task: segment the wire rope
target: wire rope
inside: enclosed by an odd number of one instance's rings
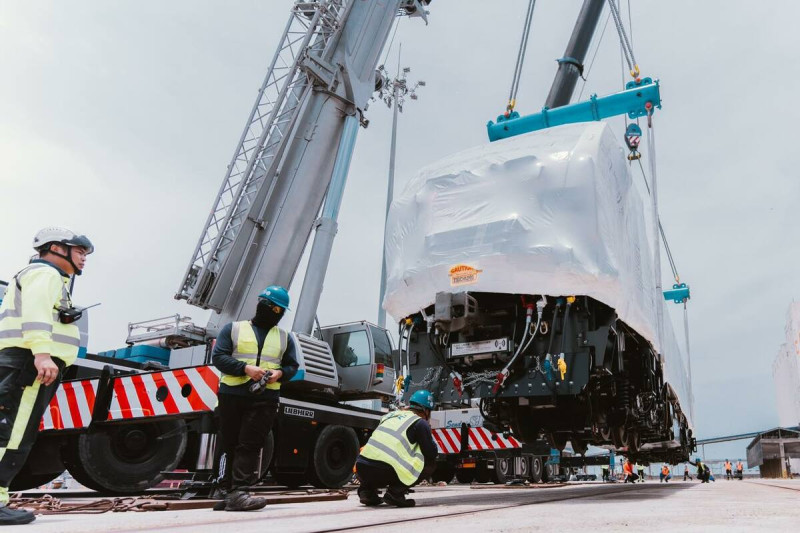
[[[515,108],[518,90],[521,77],[521,73],[525,58],[530,31],[532,23],[532,18],[536,0],[529,0],[529,1],[517,56],[512,83],[510,88],[507,109],[507,115]]]

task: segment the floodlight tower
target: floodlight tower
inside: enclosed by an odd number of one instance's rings
[[[426,85],[425,81],[420,80],[411,85],[407,78],[411,69],[407,67],[400,69],[399,64],[399,52],[398,55],[398,71],[395,77],[391,80],[383,64],[377,68],[380,78],[378,95],[373,98],[382,100],[389,108],[393,108],[393,116],[389,167],[385,216],[385,222],[388,217],[389,209],[393,199],[398,116],[402,111],[406,98],[417,100],[416,90]],[[378,325],[385,329],[386,319],[386,313],[382,306],[382,302],[385,294],[387,271],[385,253],[382,253],[382,266],[378,307]],[[385,236],[384,238],[384,252],[385,250]]]

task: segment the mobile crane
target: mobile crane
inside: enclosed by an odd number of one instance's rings
[[[65,374],[65,379],[42,420],[37,444],[11,488],[22,489],[41,485],[68,469],[76,480],[93,489],[122,493],[138,492],[157,484],[167,472],[182,468],[196,481],[198,472],[210,472],[214,454],[214,421],[218,375],[209,362],[212,339],[224,323],[249,317],[261,286],[291,283],[312,230],[316,234],[291,336],[297,350],[300,371],[283,389],[278,421],[262,452],[262,472],[269,468],[278,481],[292,487],[309,482],[321,487],[338,487],[350,478],[358,451],[382,413],[342,403],[349,400],[393,397],[394,377],[390,338],[385,330],[364,321],[321,328],[311,335],[328,260],[336,230],[338,212],[359,127],[368,125],[363,111],[376,88],[376,67],[396,16],[427,18],[428,0],[297,0],[217,195],[176,297],[196,306],[215,311],[206,327],[199,327],[178,316],[131,324],[125,348],[82,356]]]

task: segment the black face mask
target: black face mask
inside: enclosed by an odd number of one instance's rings
[[[252,324],[258,327],[269,330],[276,326],[283,316],[284,310],[279,313],[275,313],[272,308],[274,304],[264,303],[260,302],[257,307],[255,316],[251,320]]]

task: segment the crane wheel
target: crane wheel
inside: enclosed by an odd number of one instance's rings
[[[491,481],[496,484],[505,484],[513,475],[513,459],[508,457],[498,457],[494,462],[495,467],[491,472]]]
[[[351,480],[354,465],[358,456],[360,446],[357,434],[352,428],[336,425],[328,425],[321,430],[314,444],[307,471],[308,480],[317,488],[337,488],[341,487]]]
[[[530,470],[530,477],[532,483],[540,483],[543,478],[543,474],[544,466],[541,457],[536,456],[531,459]]]
[[[173,470],[183,457],[187,443],[187,429],[184,420],[163,420],[141,423],[107,425],[73,437],[65,447],[63,457],[67,468],[77,481],[94,490],[122,494],[138,493],[154,486],[164,479],[162,472]]]

